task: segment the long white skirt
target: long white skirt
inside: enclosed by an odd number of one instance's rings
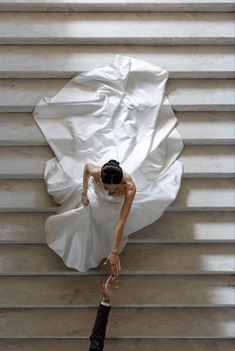
[[[83,171],[85,163],[89,162],[101,166],[110,159],[119,160],[121,168],[133,178],[137,191],[124,228],[120,249],[120,253],[125,246],[129,235],[156,221],[176,198],[180,187],[182,175],[182,163],[177,159],[183,148],[182,138],[176,129],[177,120],[164,92],[169,74],[165,69],[138,59],[117,55],[115,61],[109,65],[75,76],[53,97],[44,97],[37,105],[33,114],[34,118],[56,156],[47,162],[44,171],[44,177],[48,192],[60,206],[56,214],[49,217],[45,225],[45,233],[48,246],[60,256],[68,267],[72,267],[82,272],[97,266],[110,252],[114,238],[117,221],[123,201],[115,201],[99,196],[90,178],[88,196],[90,202],[88,206],[81,204],[81,195],[83,184]]]

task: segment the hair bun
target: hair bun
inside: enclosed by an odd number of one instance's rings
[[[113,159],[112,159],[108,161],[108,164],[114,164],[112,163],[119,165],[119,162]]]
[[[112,184],[120,184],[123,178],[123,171],[118,161],[117,161],[113,159],[110,160],[102,166],[101,171],[101,178],[103,183]]]

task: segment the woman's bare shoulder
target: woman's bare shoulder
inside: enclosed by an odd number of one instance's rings
[[[126,191],[129,193],[135,192],[136,191],[136,187],[134,182],[130,175],[129,175],[125,172],[123,172],[124,176],[123,179],[123,183],[124,183],[126,187]]]
[[[86,163],[88,170],[89,174],[95,178],[98,179],[100,178],[101,171],[101,167],[93,164],[91,163]]]

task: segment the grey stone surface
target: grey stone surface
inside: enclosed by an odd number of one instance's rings
[[[191,244],[134,244],[128,243],[120,256],[122,264],[122,273],[133,272],[139,272],[139,274],[152,273],[156,272],[165,274],[166,273],[209,273],[224,272],[233,273],[235,268],[234,255],[234,245],[229,244],[199,244],[195,243]],[[45,244],[40,245],[6,244],[0,244],[0,273],[8,274],[11,273],[52,273],[68,273],[72,272],[76,273],[79,271],[66,267],[61,258],[55,253]],[[100,266],[94,269],[90,269],[88,274],[96,272],[110,273],[109,267],[103,266],[101,261]]]
[[[139,241],[144,242],[214,242],[212,241],[222,242],[230,240],[235,240],[234,223],[234,213],[230,212],[202,211],[197,212],[165,212],[161,218],[152,224],[130,235],[129,240],[137,242]],[[45,243],[45,239],[44,228],[46,219],[52,214],[44,213],[0,213],[0,239],[1,243],[6,242],[36,243],[38,242]]]
[[[178,197],[158,221],[130,236],[129,242],[121,255],[121,287],[114,296],[105,349],[109,351],[230,351],[234,350],[234,311],[228,305],[234,305],[234,239],[234,181],[228,178],[234,175],[233,147],[235,137],[234,112],[235,108],[234,87],[234,3],[230,0],[155,0],[151,1],[133,0],[68,0],[0,0],[0,11],[14,11],[0,13],[0,44],[0,61],[0,133],[0,175],[8,179],[0,179],[0,272],[0,351],[63,351],[86,350],[100,297],[98,290],[110,271],[102,265],[84,274],[66,267],[61,258],[46,246],[44,228],[46,218],[57,210],[57,205],[47,193],[42,177],[44,164],[53,154],[30,114],[42,96],[53,96],[71,77],[83,71],[112,62],[117,53],[141,58],[166,68],[171,76],[165,90],[179,122],[178,127],[186,146],[181,156],[184,167],[184,177],[207,177],[211,179],[184,179]],[[15,180],[24,176],[42,178]]]
[[[235,144],[235,118],[233,112],[200,112],[176,112],[176,116],[178,120],[177,128],[182,136],[185,145],[222,145]],[[46,146],[48,144],[30,113],[0,113],[0,146]]]
[[[183,139],[185,144],[189,145],[196,144],[198,145],[203,144],[223,145],[224,144],[235,144],[235,119],[234,112],[219,112],[213,111],[211,112],[177,112],[176,116],[178,120],[178,124],[177,128],[181,135]]]
[[[234,45],[234,17],[232,13],[149,13],[145,12],[139,13],[44,13],[30,13],[29,17],[27,13],[20,12],[16,14],[9,12],[0,12],[0,44],[38,44],[53,45],[64,44],[68,45],[75,44],[84,44],[88,45],[101,44],[117,45],[118,44],[134,45],[138,44],[145,45],[180,45]]]
[[[177,197],[175,201],[167,208],[167,211],[178,211],[211,210],[221,210],[229,211],[234,209],[235,205],[234,183],[233,179],[184,179]],[[46,190],[46,186],[43,180],[28,180],[0,179],[0,196],[2,200],[0,206],[0,212],[47,212],[56,211],[58,206],[47,192]]]
[[[122,309],[116,308],[110,314],[107,329],[107,337],[143,336],[173,337],[181,337],[186,334],[189,337],[232,337],[234,334],[234,314],[232,309],[226,308],[159,308],[146,308],[134,308]],[[11,310],[1,310],[0,319],[0,336],[10,337],[15,336],[58,336],[89,336],[91,327],[94,321],[96,313],[96,309],[85,309],[73,310],[64,308],[63,310],[59,309]]]
[[[234,157],[235,155],[234,146],[186,146],[183,151],[179,159],[182,163],[184,169],[183,178],[227,178],[234,177],[235,173],[235,166]],[[47,161],[55,156],[49,147],[2,147],[0,150],[0,157],[1,161],[0,166],[0,178],[13,178],[17,179],[28,178],[34,178],[43,179],[44,168]]]
[[[166,11],[194,11],[227,12],[234,11],[234,5],[232,0],[220,1],[222,0],[198,0],[196,3],[192,0],[140,0],[127,0],[123,1],[117,0],[46,0],[37,1],[39,0],[0,0],[0,11],[44,11],[69,12],[76,11],[80,12],[85,11],[95,11],[99,12],[110,11],[118,11],[125,12],[134,11],[132,12],[145,11],[157,12]]]
[[[169,79],[166,86],[166,94],[170,103],[175,111],[235,111],[234,79],[228,79]],[[32,112],[35,106],[43,96],[54,96],[68,81],[68,79],[0,79],[0,112]]]
[[[133,338],[113,339],[107,338],[105,342],[105,351],[160,351],[213,351],[219,351],[223,350],[230,351],[234,351],[234,339],[230,338],[219,338],[211,339],[201,338],[203,339],[191,338],[182,339],[176,338],[171,339],[169,338]],[[27,339],[10,340],[12,339],[0,340],[0,351],[30,351],[34,350],[55,351],[62,351],[66,350],[73,351],[88,350],[89,344],[88,338],[84,340],[82,339],[74,339],[70,338],[66,339],[40,339],[42,338],[34,339]]]
[[[112,300],[112,305],[132,306],[137,305],[141,306],[152,305],[160,306],[167,305],[173,305],[177,306],[181,305],[198,306],[235,305],[234,287],[235,281],[235,277],[231,276],[197,276],[193,275],[183,276],[136,276],[122,276],[120,279],[120,288],[116,290]],[[85,305],[99,306],[101,291],[101,287],[106,278],[103,276],[81,276],[77,277],[63,276],[53,276],[49,277],[43,276],[0,276],[0,307],[7,307],[11,306],[20,307],[27,307],[36,306],[41,307],[52,306],[60,308],[66,307],[77,307]]]
[[[94,69],[94,62],[97,67],[109,64],[115,59],[116,54],[125,55],[149,61],[168,70],[170,78],[230,78],[234,77],[234,48],[231,46],[179,46],[181,45],[165,46],[109,46],[99,45],[85,46],[63,46],[25,45],[0,46],[0,78],[71,78],[84,71],[88,71]]]

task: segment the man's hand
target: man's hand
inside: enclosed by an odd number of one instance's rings
[[[117,251],[112,251],[107,258],[103,265],[107,265],[107,263],[109,263],[111,267],[113,275],[119,275],[117,274],[121,271],[121,267],[119,255]]]
[[[119,281],[117,277],[118,276],[110,275],[106,282],[102,284],[103,301],[106,302],[110,302],[110,298],[111,300],[113,290],[119,288],[119,284],[118,286]]]

